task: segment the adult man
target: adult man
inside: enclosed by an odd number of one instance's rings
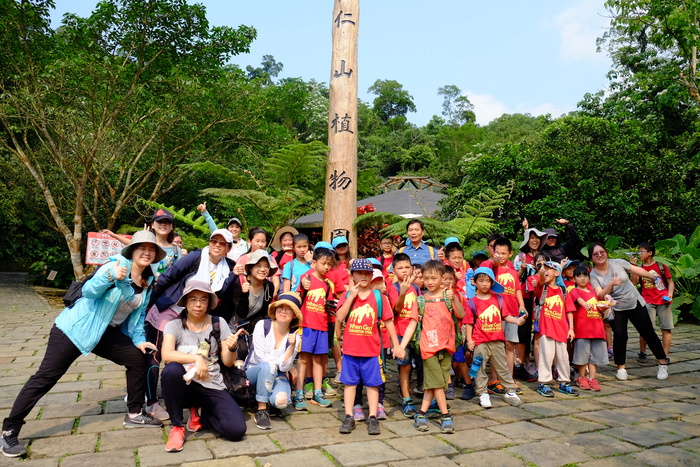
[[[407,237],[406,246],[400,248],[398,252],[407,254],[410,258],[413,266],[420,266],[427,261],[435,258],[436,253],[434,248],[423,241],[423,237],[425,232],[424,223],[418,219],[411,219],[407,225]]]

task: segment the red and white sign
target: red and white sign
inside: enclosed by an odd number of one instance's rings
[[[119,241],[107,234],[95,232],[88,232],[87,248],[86,250],[85,263],[89,265],[101,265],[107,262],[110,256],[120,253],[124,245]],[[123,237],[131,239],[131,235],[123,235]]]

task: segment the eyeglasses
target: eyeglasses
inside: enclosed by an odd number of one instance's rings
[[[646,250],[638,250],[637,254],[638,253],[639,254],[646,253],[650,253]]]
[[[229,243],[215,240],[210,240],[210,244],[214,246],[220,246],[225,247],[229,245]]]
[[[606,252],[603,250],[599,250],[601,251],[593,252],[592,256],[593,256],[597,257],[606,255]]]

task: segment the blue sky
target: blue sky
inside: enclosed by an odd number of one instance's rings
[[[422,126],[441,112],[442,97],[437,95],[437,88],[446,85],[457,85],[474,105],[478,123],[483,125],[505,113],[551,114],[554,118],[574,109],[585,93],[606,89],[610,60],[606,53],[596,53],[596,38],[602,35],[609,23],[603,0],[505,0],[497,2],[466,0],[360,0],[358,76],[360,99],[371,102],[375,96],[365,93],[377,78],[398,80],[413,97],[418,112],[408,114],[408,120]],[[211,25],[235,26],[243,24],[256,27],[258,34],[249,54],[234,57],[232,62],[242,66],[259,64],[263,55],[272,55],[285,66],[279,77],[299,77],[328,83],[331,70],[331,31],[333,0],[306,0],[295,2],[272,0],[204,0]],[[96,4],[95,0],[56,0],[57,8],[52,16],[56,26],[65,11],[87,16]]]

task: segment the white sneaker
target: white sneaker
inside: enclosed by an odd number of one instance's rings
[[[490,397],[488,393],[484,393],[480,395],[480,400],[479,402],[481,407],[486,408],[491,408],[492,404],[490,400]]]
[[[513,392],[509,392],[511,393],[506,393],[504,396],[504,400],[509,404],[513,406],[518,406],[521,402],[520,398]]]
[[[662,380],[666,380],[668,377],[668,365],[664,364],[659,364],[658,367],[657,379]]]
[[[628,375],[626,369],[624,368],[618,368],[617,372],[616,373],[616,379],[621,381],[625,381],[628,379]]]

